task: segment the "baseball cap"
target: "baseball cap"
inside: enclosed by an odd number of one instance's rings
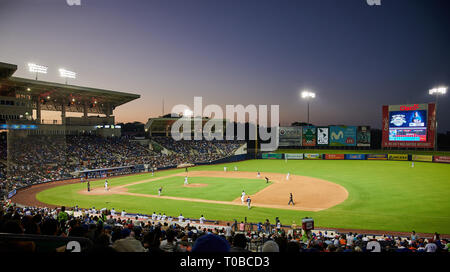
[[[219,236],[211,234],[207,234],[200,237],[196,240],[193,246],[192,251],[193,252],[229,252],[230,248],[230,246],[227,241],[223,238]]]

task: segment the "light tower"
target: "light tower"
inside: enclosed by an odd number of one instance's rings
[[[437,109],[438,99],[439,95],[445,95],[447,91],[447,87],[438,87],[429,90],[429,94],[435,96],[435,112],[436,116],[435,117],[435,140],[434,149],[436,152],[437,148],[437,137],[438,133],[437,126]]]
[[[310,91],[304,90],[306,91],[302,91],[301,96],[303,100],[304,98],[307,102],[307,121],[309,127],[309,110],[310,100],[315,98],[315,93]]]

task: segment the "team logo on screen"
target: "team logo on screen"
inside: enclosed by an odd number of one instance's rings
[[[401,126],[407,122],[405,116],[406,115],[393,115],[390,123],[395,125],[396,126]]]

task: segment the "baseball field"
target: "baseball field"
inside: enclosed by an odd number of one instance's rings
[[[300,223],[304,216],[314,217],[316,226],[336,228],[408,232],[413,230],[417,232],[450,234],[450,199],[448,193],[450,189],[450,165],[438,163],[415,162],[415,166],[411,168],[411,162],[401,161],[304,160],[252,160],[235,163],[192,167],[188,173],[188,185],[184,185],[185,169],[178,169],[155,172],[154,176],[149,173],[113,178],[108,178],[110,190],[104,190],[104,180],[91,181],[91,191],[87,192],[86,182],[55,186],[37,193],[35,197],[39,202],[54,205],[78,206],[82,208],[113,208],[117,211],[125,210],[130,213],[164,213],[171,216],[178,216],[181,212],[185,218],[198,218],[203,214],[207,219],[218,220],[242,220],[246,217],[248,222],[263,222],[266,218],[273,222],[276,216],[284,224]],[[243,190],[252,198],[251,210],[241,202],[241,194]],[[290,192],[294,195],[295,206],[288,204]],[[158,190],[162,186],[162,194],[158,197]],[[288,171],[290,175],[289,181],[285,178]],[[257,171],[261,171],[261,176],[257,178]],[[234,171],[234,166],[238,167],[238,171]],[[229,169],[224,172],[224,165]],[[270,182],[266,183],[265,176]]]

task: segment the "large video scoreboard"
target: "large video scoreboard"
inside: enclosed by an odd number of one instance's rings
[[[383,106],[383,139],[382,143],[383,147],[395,147],[430,148],[434,148],[435,118],[435,104],[413,104],[411,105],[395,105]]]

